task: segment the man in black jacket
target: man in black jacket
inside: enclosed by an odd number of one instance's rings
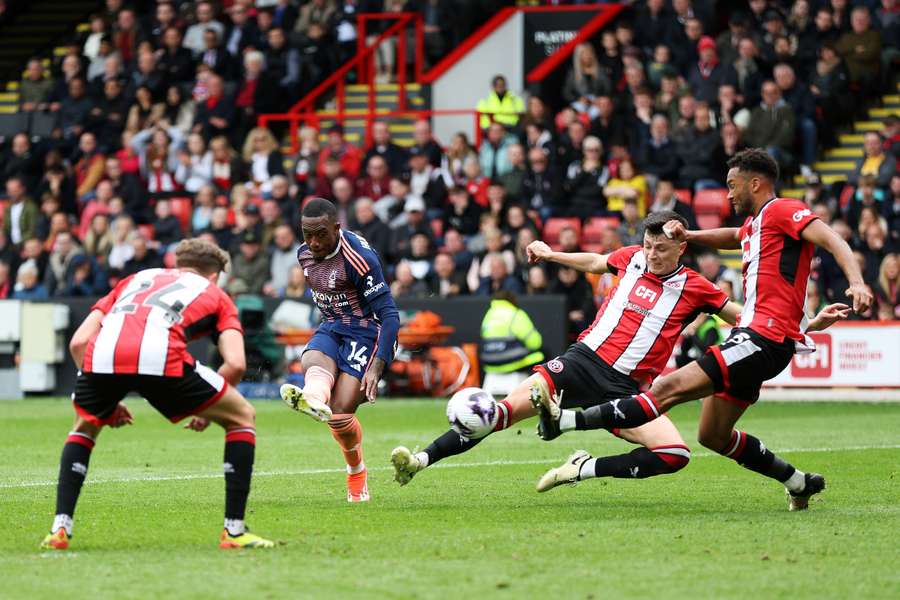
[[[652,117],[650,127],[650,138],[643,143],[639,148],[637,163],[645,174],[651,175],[658,179],[671,179],[677,177],[679,163],[674,144],[669,138],[669,123],[665,115],[657,114]]]

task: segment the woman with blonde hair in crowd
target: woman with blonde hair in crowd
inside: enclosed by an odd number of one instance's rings
[[[277,141],[269,129],[261,127],[256,127],[249,132],[245,141],[242,152],[242,157],[249,167],[250,182],[255,190],[265,193],[271,191],[271,177],[275,175],[285,175],[283,156],[279,150]]]
[[[116,219],[112,228],[112,244],[108,255],[107,264],[109,269],[113,271],[121,271],[124,267],[126,262],[134,256],[134,249],[132,243],[133,238],[136,234],[136,227],[131,217],[127,215],[123,215]]]
[[[212,153],[206,147],[206,143],[202,135],[198,133],[192,133],[188,135],[186,149],[178,152],[178,166],[175,172],[175,179],[186,191],[192,194],[196,193],[204,186],[209,184],[212,180]]]
[[[505,244],[503,235],[500,229],[496,227],[491,227],[484,230],[484,238],[485,252],[483,257],[474,259],[467,275],[467,283],[472,292],[476,291],[484,278],[490,276],[491,270],[490,261],[487,256],[499,255],[503,260],[508,274],[514,273],[516,268],[516,257],[512,250],[504,249]]]
[[[216,189],[211,185],[204,185],[198,190],[194,200],[194,206],[191,218],[191,229],[196,235],[207,229],[210,225],[213,210],[216,205]]]
[[[444,171],[450,175],[454,181],[460,181],[465,178],[463,167],[466,161],[471,158],[477,159],[477,153],[464,132],[456,132],[452,137],[446,153],[444,157]]]
[[[113,236],[109,224],[109,218],[107,214],[102,212],[95,214],[91,220],[90,226],[84,238],[83,244],[83,248],[86,253],[96,259],[101,265],[105,265],[113,246]]]
[[[877,306],[877,314],[879,321],[900,320],[900,256],[896,253],[888,253],[883,259],[879,269],[878,280],[874,290]]]
[[[568,75],[563,88],[563,97],[577,112],[587,112],[590,108],[592,99],[597,96],[608,94],[612,91],[612,85],[606,73],[601,66],[593,46],[589,42],[577,45],[573,53],[573,67]]]

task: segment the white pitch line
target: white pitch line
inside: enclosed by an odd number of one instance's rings
[[[97,484],[143,482],[185,481],[192,480],[216,479],[223,478],[222,473],[195,474],[164,476],[147,476],[98,479],[88,479],[85,484]],[[501,466],[541,465],[552,464],[553,459],[533,460],[505,460],[459,463],[441,463],[430,467],[435,469],[450,468],[467,468]],[[891,449],[900,449],[900,444],[852,446],[833,448],[826,447],[812,448],[793,448],[778,450],[777,454],[796,453],[813,453]],[[311,468],[292,470],[262,471],[252,473],[254,477],[273,477],[326,474],[342,474],[346,472],[344,468]],[[30,482],[0,482],[0,489],[10,489],[55,486],[57,481],[34,481]],[[692,458],[717,457],[721,455],[711,452],[701,451],[692,453]],[[368,471],[391,471],[393,467],[370,467]]]

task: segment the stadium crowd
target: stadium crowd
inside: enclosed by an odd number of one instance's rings
[[[542,235],[564,250],[608,251],[643,240],[639,220],[649,212],[673,208],[697,226],[690,196],[724,186],[727,159],[746,146],[766,147],[787,174],[803,174],[805,202],[851,243],[879,300],[865,319],[900,319],[900,122],[889,117],[882,132],[866,133],[863,158],[847,186],[824,186],[812,167],[822,146],[834,143],[839,129],[888,88],[900,53],[900,2],[750,1],[746,10],[723,15],[711,1],[637,1],[592,44],[576,47],[558,106],[534,93],[522,98],[498,75],[478,109],[501,114],[484,117],[484,142],[476,149],[465,133],[437,141],[427,120],[415,122],[413,147],[393,143],[388,123],[375,122],[371,148],[348,143],[339,124],[324,132],[302,129],[298,154],[285,157],[273,132],[256,126],[257,114],[284,111],[354,52],[356,12],[419,10],[425,19],[427,60],[432,64],[483,20],[483,3],[469,1],[243,0],[139,3],[144,12],[116,0],[106,0],[106,10],[91,17],[89,33],[71,43],[48,72],[37,58],[29,63],[20,87],[21,110],[53,115],[52,136],[37,141],[22,132],[4,142],[0,164],[0,191],[5,193],[0,236],[0,299],[103,295],[119,279],[144,268],[171,264],[171,247],[187,235],[208,238],[233,255],[227,291],[299,298],[308,293],[296,257],[300,208],[305,197],[322,196],[337,203],[343,225],[362,234],[383,258],[395,297],[488,294],[498,291],[565,294],[572,333],[584,329],[613,282],[609,276],[587,278],[569,269],[528,266],[523,248]],[[828,253],[818,256],[808,295],[811,314],[827,301],[840,301],[848,284]],[[724,266],[718,255],[700,252],[691,257],[702,273],[740,299],[740,274]],[[380,77],[390,79],[394,57],[382,57]]]

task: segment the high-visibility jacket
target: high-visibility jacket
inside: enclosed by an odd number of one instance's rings
[[[482,365],[486,373],[509,373],[525,369],[543,361],[544,355],[541,350],[542,338],[540,332],[536,329],[527,313],[506,300],[492,300],[489,308],[482,321],[480,352]]]
[[[502,124],[508,127],[515,126],[518,122],[521,113],[524,113],[525,107],[522,99],[510,91],[506,92],[502,100],[501,100],[493,89],[488,96],[480,100],[477,105],[477,111],[484,113],[498,113],[496,114],[485,114],[481,116],[480,125],[482,129],[488,128],[493,120]]]

